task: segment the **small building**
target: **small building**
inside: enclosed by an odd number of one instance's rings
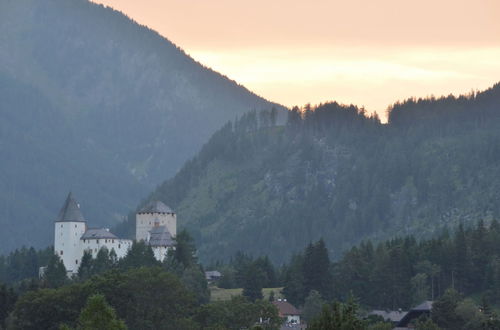
[[[397,325],[401,320],[407,313],[408,312],[400,310],[396,311],[376,310],[374,310],[367,315],[369,316],[373,315],[375,316],[379,316],[384,319],[383,320],[387,322],[391,322],[393,325]]]
[[[206,271],[205,273],[205,277],[208,282],[212,282],[217,280],[221,278],[222,276],[222,275],[219,271],[213,270],[215,271]]]
[[[279,299],[276,301],[271,302],[278,308],[280,318],[285,318],[285,323],[290,324],[300,324],[300,318],[301,312],[291,304],[285,299]]]
[[[417,306],[413,308],[397,323],[396,328],[397,329],[409,329],[412,322],[425,315],[426,316],[430,317],[431,312],[433,303],[432,301],[424,301],[424,302]]]

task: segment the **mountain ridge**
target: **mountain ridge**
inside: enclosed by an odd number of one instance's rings
[[[180,226],[188,229],[199,243],[200,258],[207,262],[229,258],[237,250],[256,255],[269,255],[273,261],[280,262],[313,241],[323,237],[332,255],[338,258],[343,251],[365,239],[381,240],[399,235],[414,234],[420,237],[428,237],[461,223],[473,223],[479,219],[488,221],[500,216],[499,200],[500,148],[500,85],[496,84],[486,91],[457,97],[410,99],[393,105],[390,109],[388,124],[381,124],[377,117],[367,116],[361,108],[331,103],[291,110],[286,126],[261,125],[259,113],[248,114],[219,130],[194,158],[187,162],[177,175],[161,184],[145,201],[158,198],[177,211]],[[125,233],[130,226],[125,223],[119,230]]]

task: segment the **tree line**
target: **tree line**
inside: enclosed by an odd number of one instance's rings
[[[228,261],[237,249],[253,255],[267,255],[273,263],[284,263],[295,253],[323,237],[329,237],[325,243],[334,258],[339,258],[345,250],[367,239],[377,241],[397,236],[413,235],[418,239],[433,237],[445,227],[453,228],[462,223],[469,225],[481,218],[489,220],[500,217],[500,130],[500,112],[500,84],[486,91],[457,97],[411,99],[394,104],[388,111],[388,124],[382,124],[377,115],[368,114],[365,109],[333,102],[291,109],[284,124],[274,122],[268,113],[251,112],[227,124],[214,134],[197,155],[185,164],[176,176],[162,183],[144,202],[154,199],[161,200],[175,209],[187,228],[199,244],[199,258],[209,264],[216,256]],[[134,227],[133,216],[118,229],[125,233],[131,233]]]
[[[244,297],[235,297],[229,301],[209,302],[210,296],[203,268],[196,258],[196,248],[192,239],[186,231],[181,231],[176,237],[176,249],[170,249],[164,261],[160,262],[155,259],[151,247],[141,242],[135,242],[125,257],[118,260],[113,250],[100,249],[95,259],[89,253],[85,253],[76,275],[71,278],[67,278],[65,266],[57,254],[51,253],[43,277],[39,279],[31,274],[31,278],[0,285],[0,328],[15,329],[192,329],[212,328],[216,329],[249,328],[261,321],[261,328],[276,329],[281,322],[276,309],[270,302],[259,299],[250,300]],[[28,285],[20,286],[27,281]]]

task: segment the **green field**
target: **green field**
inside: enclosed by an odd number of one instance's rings
[[[236,296],[241,295],[243,290],[242,288],[230,289],[224,289],[213,286],[210,287],[211,295],[211,301],[219,301],[230,300],[232,296]],[[276,288],[263,288],[264,299],[268,299],[272,290],[274,292],[274,296],[277,300],[277,298],[283,298],[281,293],[282,287]]]

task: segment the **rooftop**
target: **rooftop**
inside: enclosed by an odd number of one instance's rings
[[[413,308],[412,309],[412,310],[423,311],[428,311],[432,310],[433,301],[424,301],[424,302],[417,306]]]
[[[86,230],[86,232],[82,235],[81,239],[118,239],[118,237],[105,228],[90,228]]]
[[[71,191],[68,195],[66,200],[58,215],[56,222],[86,222],[80,210],[79,204],[77,202],[73,197]]]
[[[140,209],[139,213],[174,213],[172,209],[160,201],[151,201],[142,208]]]
[[[291,304],[285,300],[277,300],[279,301],[274,301],[272,302],[278,309],[281,315],[285,316],[286,315],[301,315],[300,311]]]
[[[388,320],[395,323],[399,322],[407,313],[406,311],[393,311],[377,310],[373,310],[373,311],[368,314],[371,315],[376,315],[381,316],[384,320]]]
[[[166,227],[167,226],[155,226],[149,231],[150,235],[150,238],[148,244],[151,246],[173,246],[174,242],[170,233]]]

